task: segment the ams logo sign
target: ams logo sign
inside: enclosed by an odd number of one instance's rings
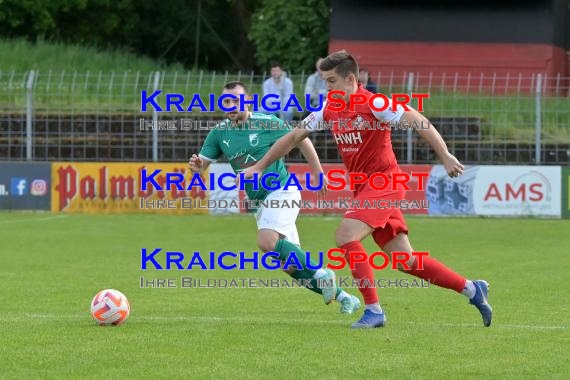
[[[560,216],[561,209],[560,180],[560,167],[543,167],[481,166],[476,175],[473,198],[475,213],[482,215],[531,215]]]
[[[495,183],[492,183],[489,187],[483,201],[487,201],[491,199],[495,199],[499,201],[509,201],[518,200],[523,201],[538,202],[545,199],[545,191],[543,183],[532,183],[530,184],[522,183],[517,186],[509,183],[504,184],[504,189]]]

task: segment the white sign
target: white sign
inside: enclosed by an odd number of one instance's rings
[[[479,166],[473,188],[473,202],[476,215],[520,215],[561,216],[561,168],[544,166]]]

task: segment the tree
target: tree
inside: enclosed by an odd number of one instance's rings
[[[253,15],[249,37],[256,49],[255,57],[259,67],[267,69],[271,62],[276,61],[283,65],[284,69],[291,72],[297,72],[303,70],[313,70],[318,57],[326,55],[328,46],[329,34],[330,7],[328,0],[265,0],[262,6],[257,9]]]

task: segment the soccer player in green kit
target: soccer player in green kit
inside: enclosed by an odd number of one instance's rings
[[[239,173],[262,158],[276,140],[293,130],[275,116],[249,112],[249,105],[244,106],[244,111],[240,111],[240,94],[244,94],[247,100],[251,100],[246,87],[241,81],[228,82],[223,89],[223,94],[233,94],[236,99],[225,98],[223,101],[226,108],[237,107],[234,111],[226,112],[227,119],[215,129],[209,132],[198,155],[194,154],[189,161],[192,172],[204,172],[211,163],[223,155],[228,159],[235,173]],[[256,218],[258,230],[257,243],[260,249],[265,252],[273,251],[279,254],[278,258],[282,261],[286,261],[291,252],[295,252],[303,269],[294,267],[285,271],[296,280],[310,280],[311,290],[322,295],[327,305],[336,299],[341,304],[340,313],[351,314],[360,308],[360,302],[358,298],[336,287],[334,272],[328,269],[313,270],[306,268],[305,253],[301,248],[295,222],[300,208],[291,206],[301,200],[300,192],[296,189],[267,190],[260,185],[258,190],[254,192],[252,183],[245,183],[245,190],[250,200],[283,201],[290,207],[266,208],[262,203],[256,214]],[[315,177],[323,171],[314,148],[310,140],[306,138],[297,145],[307,160]],[[289,175],[282,158],[269,166],[263,174],[271,172],[279,175],[278,181],[283,184],[287,181]],[[324,280],[321,284],[332,283],[333,286],[318,287],[320,278]],[[271,121],[280,128],[269,128]],[[270,185],[272,179],[268,177],[266,185]]]

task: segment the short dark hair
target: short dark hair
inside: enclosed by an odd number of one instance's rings
[[[358,65],[354,57],[349,53],[345,50],[341,50],[333,53],[326,57],[321,63],[319,67],[321,71],[328,71],[336,69],[337,73],[345,78],[350,74],[354,74],[357,78],[359,71]]]
[[[278,67],[282,69],[282,65],[278,62],[274,61],[273,63],[272,61],[270,68]]]
[[[247,96],[249,93],[249,91],[246,85],[241,81],[230,81],[223,86],[223,89],[231,90],[239,86],[243,88]]]

